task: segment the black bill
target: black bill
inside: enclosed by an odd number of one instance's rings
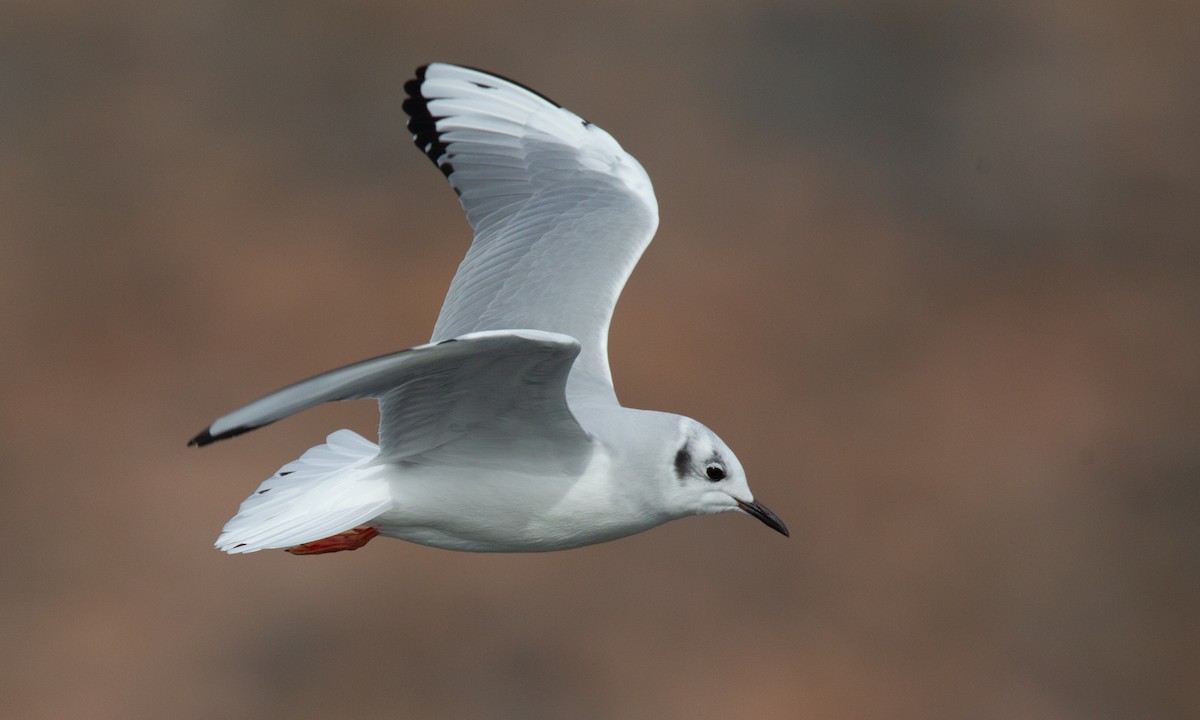
[[[783,521],[771,511],[757,501],[747,503],[741,500],[737,500],[738,505],[743,511],[759,520],[769,527],[786,536],[790,537],[789,531]]]

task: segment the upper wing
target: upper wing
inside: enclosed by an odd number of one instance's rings
[[[522,330],[474,333],[438,343],[432,343],[347,366],[295,384],[264,397],[215,421],[188,444],[204,445],[261,427],[300,411],[328,401],[376,397],[381,405],[380,459],[420,461],[418,456],[451,451],[455,456],[438,459],[468,464],[475,458],[484,463],[491,455],[529,455],[532,463],[575,463],[584,458],[592,440],[569,411],[565,395],[566,379],[580,346],[573,338],[553,333]],[[515,453],[515,442],[533,453]]]
[[[505,330],[473,333],[433,345],[440,357],[392,384],[380,397],[380,457],[391,461],[430,462],[457,465],[488,464],[490,457],[505,456],[508,469],[518,462],[535,467],[552,463],[562,469],[582,459],[592,442],[568,407],[565,391],[567,379],[581,346],[573,338],[553,333]]]
[[[433,333],[434,342],[478,330],[533,328],[574,336],[583,349],[569,380],[569,393],[615,400],[607,358],[607,333],[614,305],[628,277],[658,225],[658,209],[649,178],[639,163],[603,130],[523,86],[488,73],[437,62],[422,68],[405,87],[409,96],[404,105],[415,142],[448,177],[476,235],[451,284]]]

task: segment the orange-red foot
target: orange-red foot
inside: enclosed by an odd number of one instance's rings
[[[368,526],[360,526],[351,530],[323,539],[287,548],[286,551],[295,555],[312,555],[354,550],[363,546],[380,533],[376,528]]]

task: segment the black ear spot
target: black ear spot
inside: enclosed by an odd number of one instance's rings
[[[706,467],[706,475],[709,480],[715,482],[722,480],[726,477],[725,470],[720,466],[715,464],[711,464]]]
[[[691,469],[692,457],[689,444],[685,444],[677,453],[674,460],[675,470],[678,478],[681,480],[687,476]]]

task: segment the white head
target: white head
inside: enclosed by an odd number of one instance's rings
[[[755,501],[749,489],[742,466],[734,454],[718,436],[699,422],[685,417],[679,417],[679,430],[677,442],[664,462],[668,464],[666,488],[667,501],[681,515],[700,515],[736,511],[744,512],[758,519],[771,528],[787,536],[788,531],[782,520],[764,506]]]

